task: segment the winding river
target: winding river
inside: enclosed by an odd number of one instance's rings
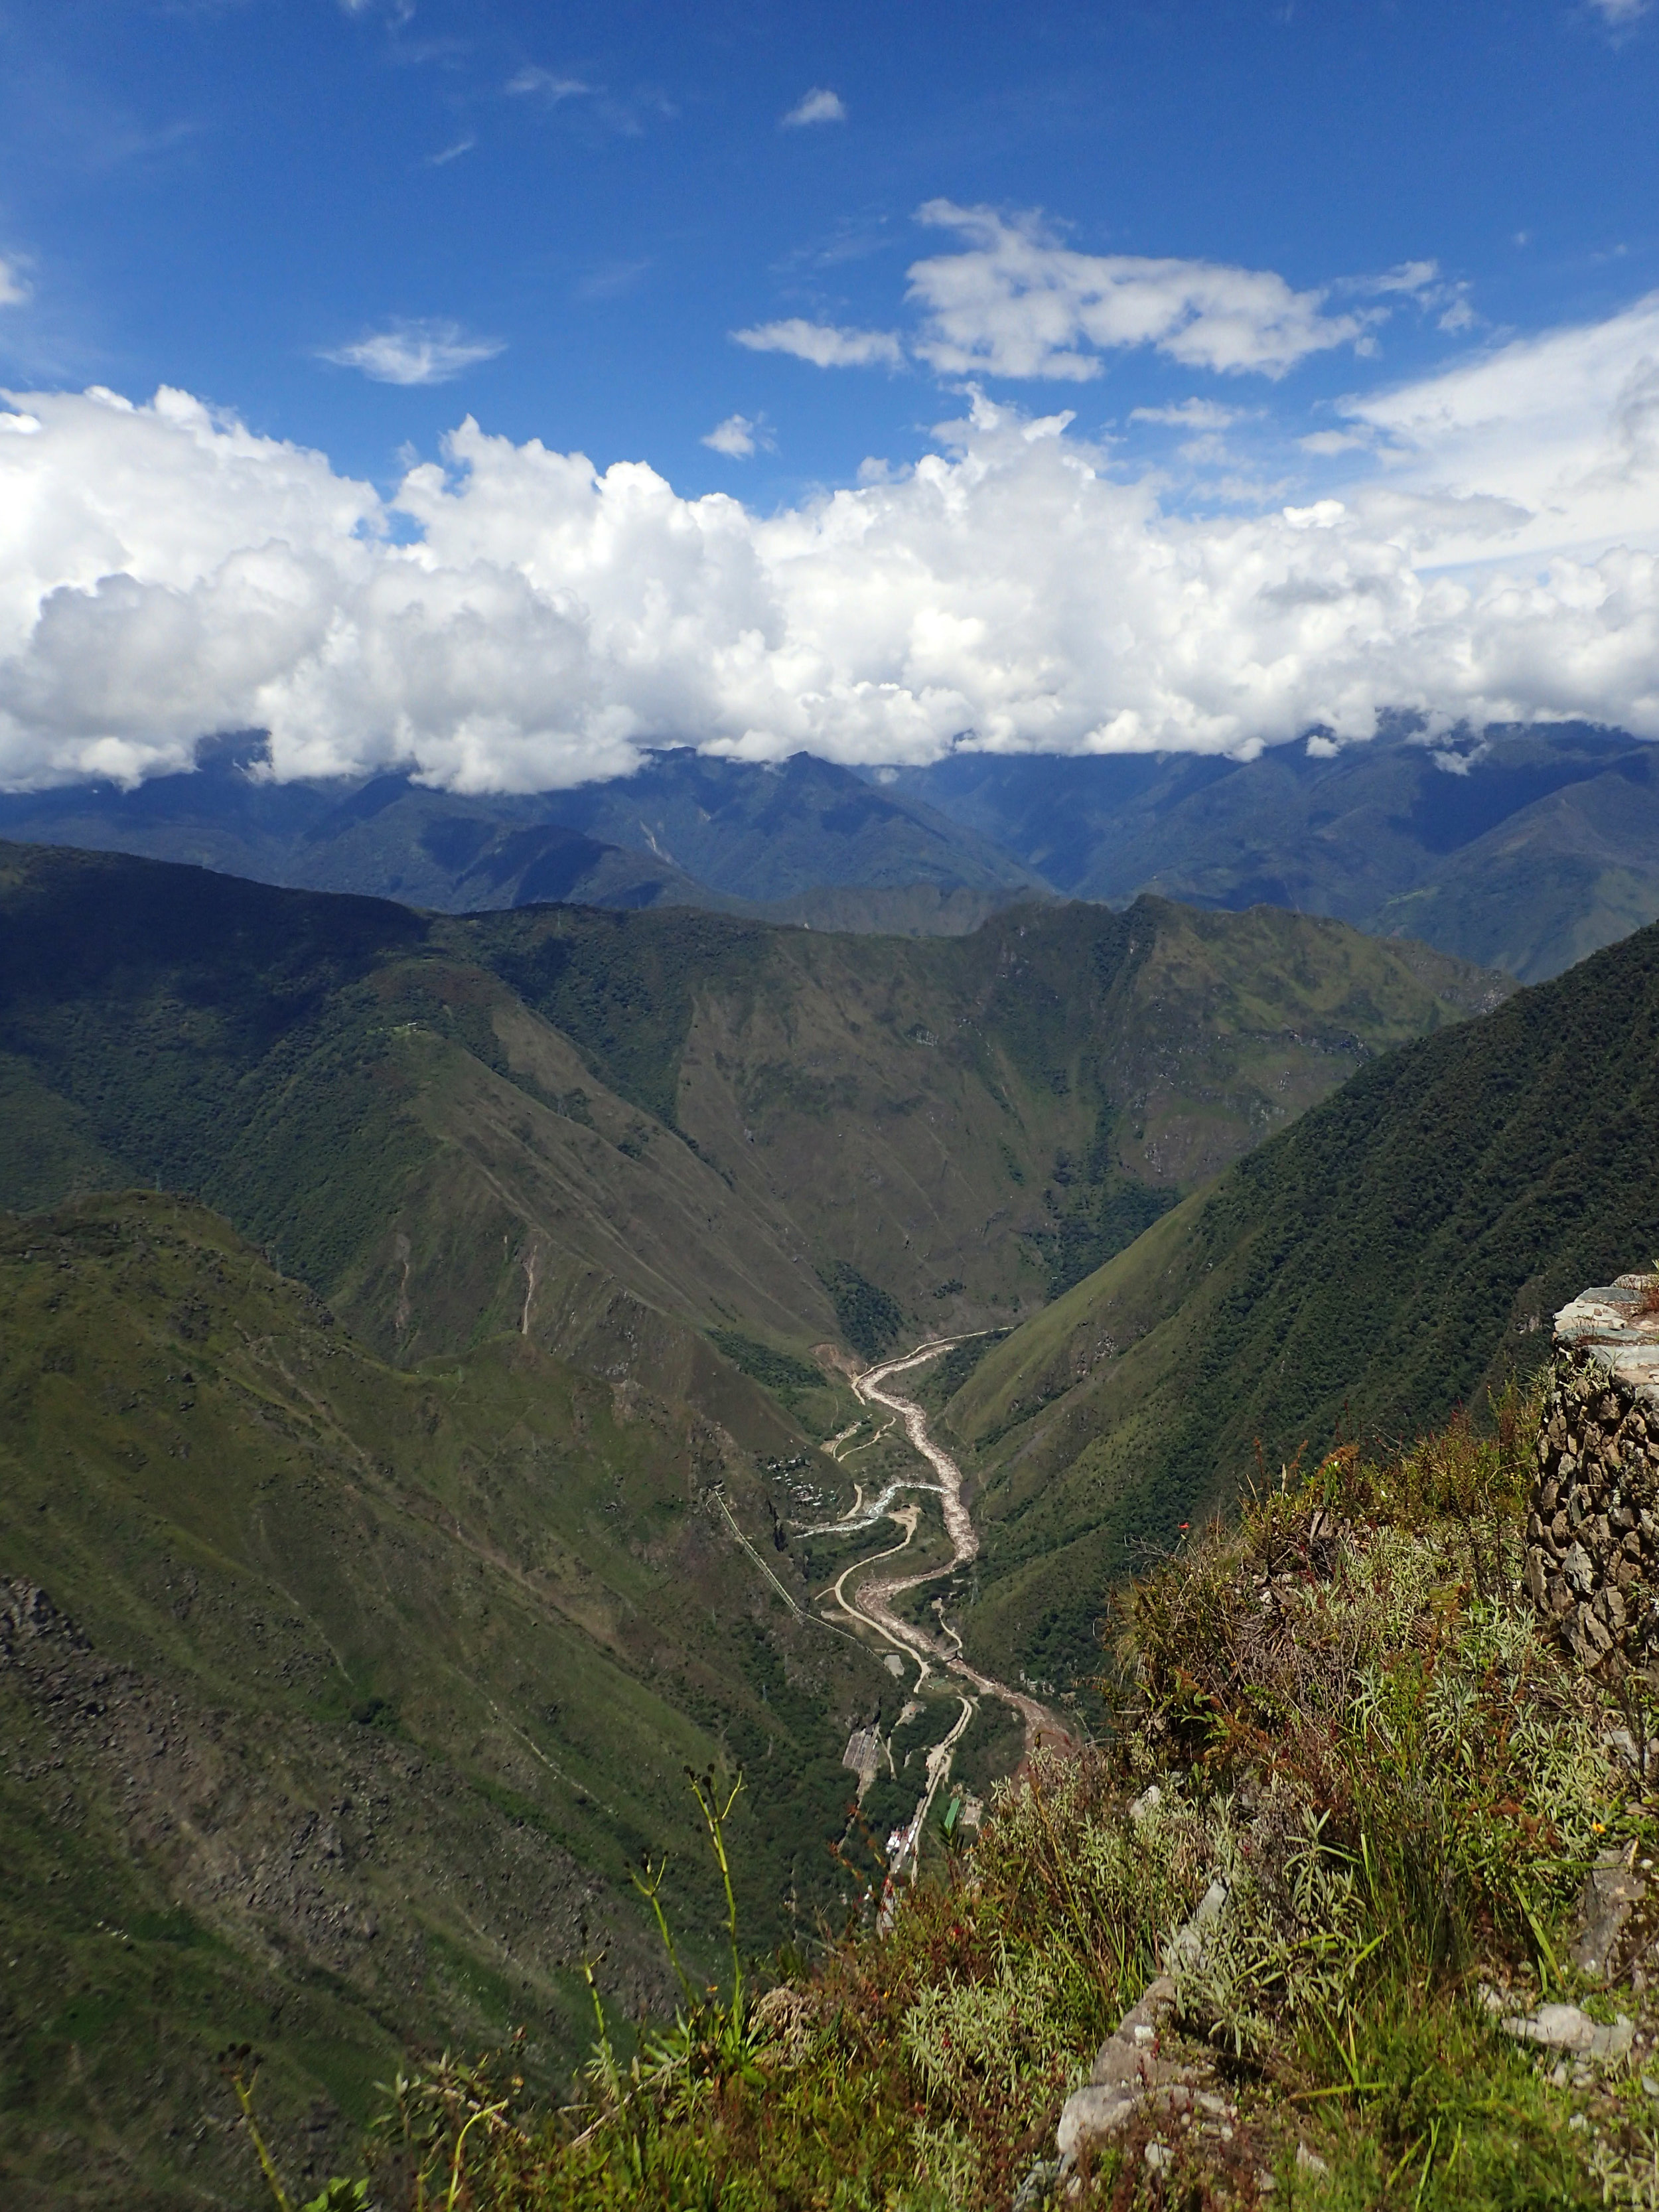
[[[865,1501],[860,1489],[848,1514],[806,1533],[843,1535],[890,1519],[903,1531],[900,1542],[848,1566],[832,1585],[833,1600],[841,1611],[917,1666],[918,1691],[937,1669],[969,1686],[952,1729],[927,1754],[926,1790],[889,1870],[892,1879],[913,1865],[928,1811],[950,1775],[956,1745],[975,1714],[978,1697],[989,1697],[1018,1712],[1024,1726],[1026,1757],[1041,1744],[1069,1748],[1075,1740],[1062,1721],[1037,1700],[975,1668],[963,1655],[961,1641],[938,1607],[941,1635],[937,1638],[902,1618],[894,1607],[901,1595],[951,1575],[979,1554],[979,1538],[963,1495],[963,1478],[957,1462],[933,1438],[923,1408],[889,1386],[902,1376],[969,1339],[957,1337],[932,1341],[904,1355],[874,1365],[854,1378],[853,1387],[860,1401],[891,1411],[902,1423],[915,1450],[938,1477],[937,1483],[900,1480],[890,1482],[872,1499]],[[921,1516],[919,1504],[898,1499],[918,1492],[939,1495],[953,1554],[947,1564],[915,1572],[868,1571],[909,1549]]]

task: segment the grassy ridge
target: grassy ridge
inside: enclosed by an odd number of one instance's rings
[[[17,1208],[49,1203],[74,1188],[139,1180],[198,1191],[349,1314],[381,1349],[407,1357],[461,1346],[522,1313],[526,1267],[540,1246],[569,1254],[591,1282],[695,1320],[727,1310],[793,1334],[825,1334],[834,1319],[815,1278],[660,1124],[655,1147],[641,1141],[652,1125],[485,966],[453,950],[431,920],[386,904],[272,890],[195,871],[70,853],[10,851],[0,883],[1,1198]]]
[[[1103,1588],[1132,1564],[1138,1542],[1160,1543],[1238,1488],[1262,1455],[1272,1470],[1306,1444],[1318,1453],[1339,1431],[1397,1437],[1476,1401],[1512,1363],[1524,1371],[1547,1350],[1551,1313],[1584,1285],[1647,1261],[1659,1242],[1659,927],[1600,952],[1568,975],[1517,995],[1481,1022],[1431,1037],[1376,1062],[988,1356],[950,1407],[951,1425],[980,1452],[980,1512],[988,1529],[980,1614],[966,1616],[970,1644],[1054,1674],[1085,1662]]]

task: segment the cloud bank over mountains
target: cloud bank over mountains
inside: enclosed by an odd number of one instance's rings
[[[258,435],[173,390],[137,407],[106,391],[14,397],[0,418],[0,781],[11,787],[181,766],[208,731],[264,726],[283,776],[410,763],[434,781],[466,790],[550,788],[628,770],[643,744],[673,738],[757,760],[808,749],[845,763],[927,761],[962,740],[1004,750],[1170,749],[1244,753],[1316,726],[1360,739],[1389,707],[1474,720],[1585,714],[1659,737],[1659,296],[1602,325],[1522,341],[1407,389],[1351,404],[1336,442],[1352,449],[1353,478],[1306,502],[1206,515],[1171,511],[1157,473],[1134,475],[1056,416],[1034,420],[977,395],[921,461],[762,518],[721,495],[688,500],[643,463],[611,465],[488,434],[470,418],[386,501],[316,453]],[[1109,303],[1222,364],[1237,348],[1223,299],[1188,289]],[[1325,307],[1288,289],[1251,327],[1279,331],[1258,368],[1320,334]],[[1084,313],[1072,296],[1044,342],[1059,358]]]

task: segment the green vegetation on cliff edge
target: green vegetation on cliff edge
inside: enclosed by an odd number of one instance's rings
[[[1540,1401],[1511,1396],[1485,1437],[1463,1420],[1391,1460],[1346,1449],[1252,1499],[1236,1529],[1209,1528],[1121,1595],[1112,1744],[1069,1762],[1040,1755],[1022,1783],[1000,1789],[983,1836],[963,1855],[950,1808],[925,1844],[926,1878],[877,1926],[872,1885],[862,1926],[758,1998],[725,1984],[621,2058],[600,2016],[587,2073],[569,2107],[551,2112],[516,2077],[514,2057],[415,2069],[398,2083],[368,2152],[368,2185],[387,2212],[447,2198],[477,2212],[975,2212],[1069,2204],[1114,2212],[1225,2212],[1267,2202],[1302,2212],[1501,2212],[1650,2203],[1659,2166],[1645,2069],[1659,2039],[1659,2004],[1639,1980],[1588,1981],[1569,1961],[1575,1900],[1591,1868],[1659,1856],[1659,1799],[1608,1739],[1626,1712],[1581,1677],[1515,1594]],[[1572,2068],[1513,2039],[1499,2021],[1564,1997],[1630,2023],[1627,2057]],[[1121,2101],[1066,2171],[1054,2156],[1059,2115],[1125,2011],[1161,1972],[1151,2025],[1115,2045]],[[1162,2092],[1136,2101],[1143,2069]]]

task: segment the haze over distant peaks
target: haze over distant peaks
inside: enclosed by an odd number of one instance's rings
[[[289,887],[369,893],[443,911],[476,911],[550,902],[625,908],[688,905],[810,921],[820,918],[811,893],[850,888],[894,895],[849,912],[829,900],[822,920],[840,927],[922,926],[953,934],[1012,896],[1045,893],[1042,875],[914,796],[878,789],[853,772],[803,753],[779,764],[751,765],[665,748],[629,777],[545,794],[476,796],[434,789],[404,774],[280,783],[265,777],[264,736],[250,732],[209,741],[193,773],[155,778],[129,791],[109,782],[0,798],[0,832],[23,839],[184,861]]]

